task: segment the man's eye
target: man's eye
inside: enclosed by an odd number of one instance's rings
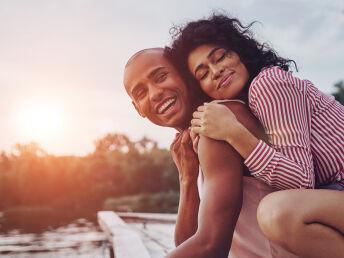
[[[208,71],[207,71],[202,75],[201,76],[199,79],[200,80],[202,80],[206,78],[208,74]]]
[[[162,73],[158,74],[155,80],[156,84],[157,83],[164,81],[167,77],[167,72]]]
[[[146,92],[146,90],[145,89],[142,89],[138,90],[136,94],[135,94],[137,99],[141,99],[145,96]]]

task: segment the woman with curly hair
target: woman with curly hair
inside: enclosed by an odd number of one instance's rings
[[[253,25],[243,26],[239,20],[221,15],[214,15],[208,19],[191,22],[183,28],[177,28],[172,47],[165,52],[183,74],[185,78],[195,78],[199,85],[187,84],[191,87],[200,87],[212,99],[217,100],[199,107],[192,121],[192,132],[196,146],[198,133],[214,139],[227,141],[243,158],[245,164],[253,176],[278,189],[287,191],[278,191],[268,195],[261,201],[257,215],[260,228],[268,238],[301,257],[342,257],[344,252],[344,167],[344,107],[333,98],[319,91],[310,81],[297,78],[289,71],[293,64],[297,70],[295,62],[281,57],[272,49],[254,39],[249,27]],[[257,138],[238,121],[231,110],[215,102],[238,101],[249,106],[251,111],[260,122],[269,138],[267,143]],[[317,189],[313,188],[325,188],[334,190]]]

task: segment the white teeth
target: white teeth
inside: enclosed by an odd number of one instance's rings
[[[165,110],[166,112],[166,108],[174,102],[175,102],[175,98],[171,99],[170,99],[167,101],[162,105],[161,106],[158,111],[159,114],[162,114]]]

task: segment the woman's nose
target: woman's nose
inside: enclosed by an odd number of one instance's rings
[[[223,74],[224,70],[224,68],[220,67],[213,67],[211,68],[212,72],[212,80],[216,80]]]

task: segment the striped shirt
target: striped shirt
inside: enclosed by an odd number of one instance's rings
[[[261,140],[245,162],[252,175],[279,189],[302,188],[308,188],[335,183],[344,184],[344,107],[331,96],[322,93],[309,81],[293,77],[292,73],[284,71],[279,67],[271,67],[263,69],[251,83],[249,91],[249,107],[262,124],[269,139],[270,146]]]

